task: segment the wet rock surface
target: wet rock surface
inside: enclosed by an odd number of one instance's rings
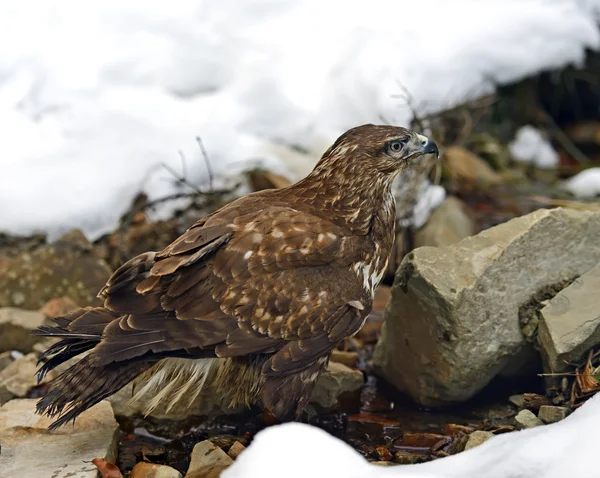
[[[557,208],[552,210],[540,210],[487,230],[451,246],[434,248],[425,247],[417,249],[406,257],[397,273],[380,338],[374,353],[374,362],[380,374],[397,388],[406,392],[418,403],[429,406],[438,406],[464,401],[480,391],[502,370],[518,364],[512,363],[527,346],[519,324],[519,307],[541,288],[568,278],[584,274],[600,261],[600,213]],[[528,263],[524,269],[524,257]]]
[[[549,372],[563,372],[569,369],[568,364],[580,361],[589,349],[600,344],[600,308],[598,294],[600,290],[600,262],[595,267],[583,274],[562,290],[542,309],[538,335],[546,366]]]
[[[336,405],[339,399],[343,394],[357,391],[363,386],[364,378],[362,372],[356,369],[352,369],[341,363],[330,362],[326,370],[319,376],[311,397],[311,402],[315,403],[324,408],[330,409]]]
[[[35,400],[31,399],[11,400],[0,408],[0,442],[2,446],[0,457],[0,474],[7,477],[66,478],[97,478],[97,469],[92,463],[93,458],[104,458],[110,462],[116,459],[118,431],[118,426],[109,403],[104,401],[82,414],[74,426],[67,426],[53,432],[46,430],[52,420],[35,414]]]
[[[52,243],[42,245],[30,251],[20,252],[15,257],[3,256],[0,261],[0,306],[37,310],[53,298],[67,296],[77,303],[89,305],[100,305],[96,295],[111,274],[111,270],[107,263],[95,254],[92,245],[80,231],[74,230]]]

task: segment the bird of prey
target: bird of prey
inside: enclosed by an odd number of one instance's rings
[[[37,412],[57,418],[50,428],[59,427],[137,378],[145,384],[131,400],[151,394],[147,412],[161,403],[170,407],[182,399],[191,405],[205,384],[211,383],[234,404],[261,405],[281,420],[295,419],[306,406],[315,383],[337,344],[360,330],[371,309],[376,289],[382,279],[394,238],[395,204],[392,188],[393,179],[419,156],[439,152],[435,143],[421,134],[395,126],[363,125],[344,132],[325,153],[308,176],[289,187],[259,191],[237,199],[195,223],[186,232],[161,251],[144,253],[126,262],[110,278],[98,295],[104,302],[103,307],[87,307],[55,320],[56,326],[42,326],[34,333],[61,339],[42,354],[38,379],[66,361],[83,353],[82,358],[52,381],[49,392],[38,402]]]

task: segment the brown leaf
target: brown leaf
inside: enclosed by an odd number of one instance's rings
[[[101,475],[101,478],[124,478],[121,472],[117,466],[113,464],[108,462],[104,459],[100,458],[96,458],[91,461],[98,469]]]

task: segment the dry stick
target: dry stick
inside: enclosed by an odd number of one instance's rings
[[[571,140],[565,132],[559,127],[551,116],[543,110],[542,113],[543,117],[553,131],[553,134],[555,138],[569,155],[580,164],[589,164],[590,160]]]
[[[196,140],[199,146],[206,166],[209,179],[209,190],[212,191],[213,189],[213,181],[214,177],[212,168],[210,160],[201,138],[201,137],[197,135]]]

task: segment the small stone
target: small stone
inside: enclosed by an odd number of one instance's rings
[[[458,184],[467,183],[475,183],[481,185],[497,184],[502,182],[502,177],[491,168],[485,161],[475,154],[468,150],[459,146],[452,146],[445,149],[443,163],[453,181]]]
[[[222,449],[212,443],[211,441],[205,440],[195,445],[191,454],[191,460],[189,468],[184,478],[216,478],[227,468],[233,463],[232,458],[227,455]]]
[[[0,407],[0,441],[2,445],[2,452],[0,456],[0,475],[8,477],[61,477],[94,478],[98,477],[98,469],[91,463],[94,458],[103,458],[110,462],[115,463],[118,441],[118,424],[115,420],[109,403],[104,401],[81,414],[74,425],[70,424],[51,432],[47,428],[53,420],[35,413],[37,399],[15,399]]]
[[[514,417],[516,427],[518,430],[536,427],[544,424],[538,417],[536,417],[534,413],[529,410],[522,410]]]
[[[241,452],[245,450],[246,447],[241,443],[239,441],[235,441],[230,448],[228,452],[229,457],[234,460],[238,457]]]
[[[363,387],[364,379],[362,372],[350,368],[340,363],[330,362],[326,370],[320,375],[314,388],[312,394],[310,401],[324,408],[333,408],[337,403],[341,395],[347,392],[353,392]]]
[[[470,434],[466,444],[464,450],[469,450],[467,449],[473,448],[483,443],[494,436],[491,432],[485,431],[475,431]]]
[[[182,474],[174,468],[168,466],[142,462],[140,462],[133,468],[127,478],[182,478]]]
[[[524,408],[525,404],[525,402],[524,398],[522,394],[516,394],[518,395],[513,395],[509,397],[509,402],[516,406],[518,408]]]
[[[352,351],[348,351],[334,350],[332,353],[330,360],[332,362],[340,363],[348,367],[353,368],[356,364],[358,360],[358,354]]]
[[[35,354],[31,353],[23,357],[12,362],[0,372],[0,406],[16,397],[21,398],[25,397],[28,391],[37,384],[36,374],[37,370],[36,363],[37,359]]]
[[[538,414],[538,418],[547,424],[557,422],[564,419],[570,414],[571,410],[565,407],[545,405],[542,405],[539,410]]]
[[[467,206],[456,197],[448,196],[444,201],[431,215],[424,226],[414,233],[414,248],[425,246],[445,246],[456,243],[465,238],[471,236],[475,233],[475,225],[473,220],[465,211]]]
[[[12,351],[8,351],[0,353],[0,372],[4,369],[11,363],[15,360],[15,358]]]
[[[63,316],[75,310],[80,307],[72,300],[68,297],[60,297],[52,299],[45,304],[40,310],[45,316],[52,319],[54,318]]]
[[[18,350],[25,353],[31,352],[35,343],[43,339],[42,337],[30,336],[31,332],[46,322],[46,316],[39,312],[20,309],[16,308],[5,307],[0,309],[0,352],[4,352],[14,350]]]

